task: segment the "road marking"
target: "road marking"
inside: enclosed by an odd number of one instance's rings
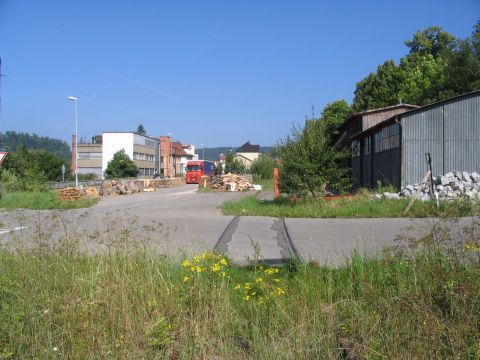
[[[20,227],[16,227],[12,229],[0,229],[0,235],[3,234],[10,233],[10,232],[22,230],[28,228],[24,226]]]

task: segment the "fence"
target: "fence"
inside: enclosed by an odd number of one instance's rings
[[[48,182],[44,184],[49,188],[49,189],[54,190],[62,189],[68,187],[75,187],[75,181],[68,181],[64,182]],[[104,180],[87,180],[83,181],[78,181],[80,187],[85,186],[98,186],[102,184]]]

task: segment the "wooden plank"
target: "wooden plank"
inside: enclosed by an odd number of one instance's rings
[[[432,171],[428,170],[421,182],[417,191],[412,197],[408,205],[403,214],[405,215],[408,212],[422,190],[425,183],[429,180],[431,173],[431,172]]]

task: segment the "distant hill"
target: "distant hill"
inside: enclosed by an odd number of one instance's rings
[[[205,159],[208,160],[214,161],[218,160],[220,154],[224,154],[225,155],[230,151],[235,151],[236,148],[228,147],[213,147],[211,148],[205,148]],[[271,155],[274,151],[274,148],[270,146],[261,146],[260,149],[261,153],[271,153]],[[196,154],[198,154],[199,158],[199,159],[203,159],[203,148],[199,147],[201,148],[196,148]]]
[[[6,151],[15,151],[20,145],[24,145],[29,149],[42,149],[53,153],[67,161],[71,161],[71,152],[69,144],[65,141],[48,137],[40,136],[33,134],[11,131],[7,131],[4,133],[0,133],[0,147],[4,147]]]

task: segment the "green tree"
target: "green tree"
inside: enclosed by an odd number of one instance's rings
[[[402,79],[402,75],[401,70],[392,60],[388,60],[383,64],[378,67],[376,72],[369,75],[356,84],[355,94],[352,106],[355,111],[362,111],[389,106],[397,104],[400,101],[399,96],[400,86]]]
[[[146,135],[146,133],[147,133],[145,128],[144,128],[143,124],[139,124],[137,128],[136,133],[140,135]]]
[[[113,178],[132,177],[136,177],[138,174],[138,169],[135,163],[129,157],[123,149],[114,154],[113,159],[109,162],[105,171],[105,177],[109,179]]]
[[[447,57],[455,51],[457,39],[452,35],[442,29],[442,27],[437,26],[433,26],[421,31],[416,31],[412,39],[404,42],[406,46],[410,49],[410,54],[416,54],[424,56],[427,55],[431,55],[435,58],[442,57]]]
[[[63,164],[67,169],[68,167],[65,160],[54,154],[48,151],[42,150],[37,150],[32,152],[33,161],[38,163],[38,167],[42,170],[45,176],[48,181],[60,181],[62,178],[62,173],[61,169]]]
[[[440,58],[435,58],[429,54],[425,55],[413,54],[401,59],[400,65],[401,77],[401,81],[398,94],[400,99],[405,103],[420,105],[425,105],[442,99],[442,95],[445,85],[445,80],[447,64],[446,61]]]
[[[273,179],[273,170],[275,166],[275,161],[269,153],[265,153],[260,155],[257,159],[254,160],[250,167],[250,171],[253,176],[263,179]]]
[[[446,83],[446,87],[444,90],[445,96],[451,96],[465,93],[480,89],[480,19],[474,27],[474,30],[470,38],[458,41],[458,46],[456,50],[449,59]]]
[[[296,195],[304,195],[309,194],[315,198],[324,192],[326,186],[333,191],[344,191],[348,186],[348,169],[340,165],[350,154],[341,147],[341,137],[335,138],[335,133],[339,128],[332,125],[337,119],[339,124],[340,122],[336,112],[331,113],[332,107],[327,107],[323,113],[325,118],[306,120],[304,129],[293,127],[290,135],[280,141],[277,151],[281,159],[281,164],[279,174],[279,185],[282,193]]]
[[[325,122],[325,131],[330,141],[330,146],[336,146],[341,139],[343,135],[340,130],[340,127],[346,120],[351,114],[353,110],[346,101],[343,99],[332,102],[326,105],[321,114],[321,120]]]

